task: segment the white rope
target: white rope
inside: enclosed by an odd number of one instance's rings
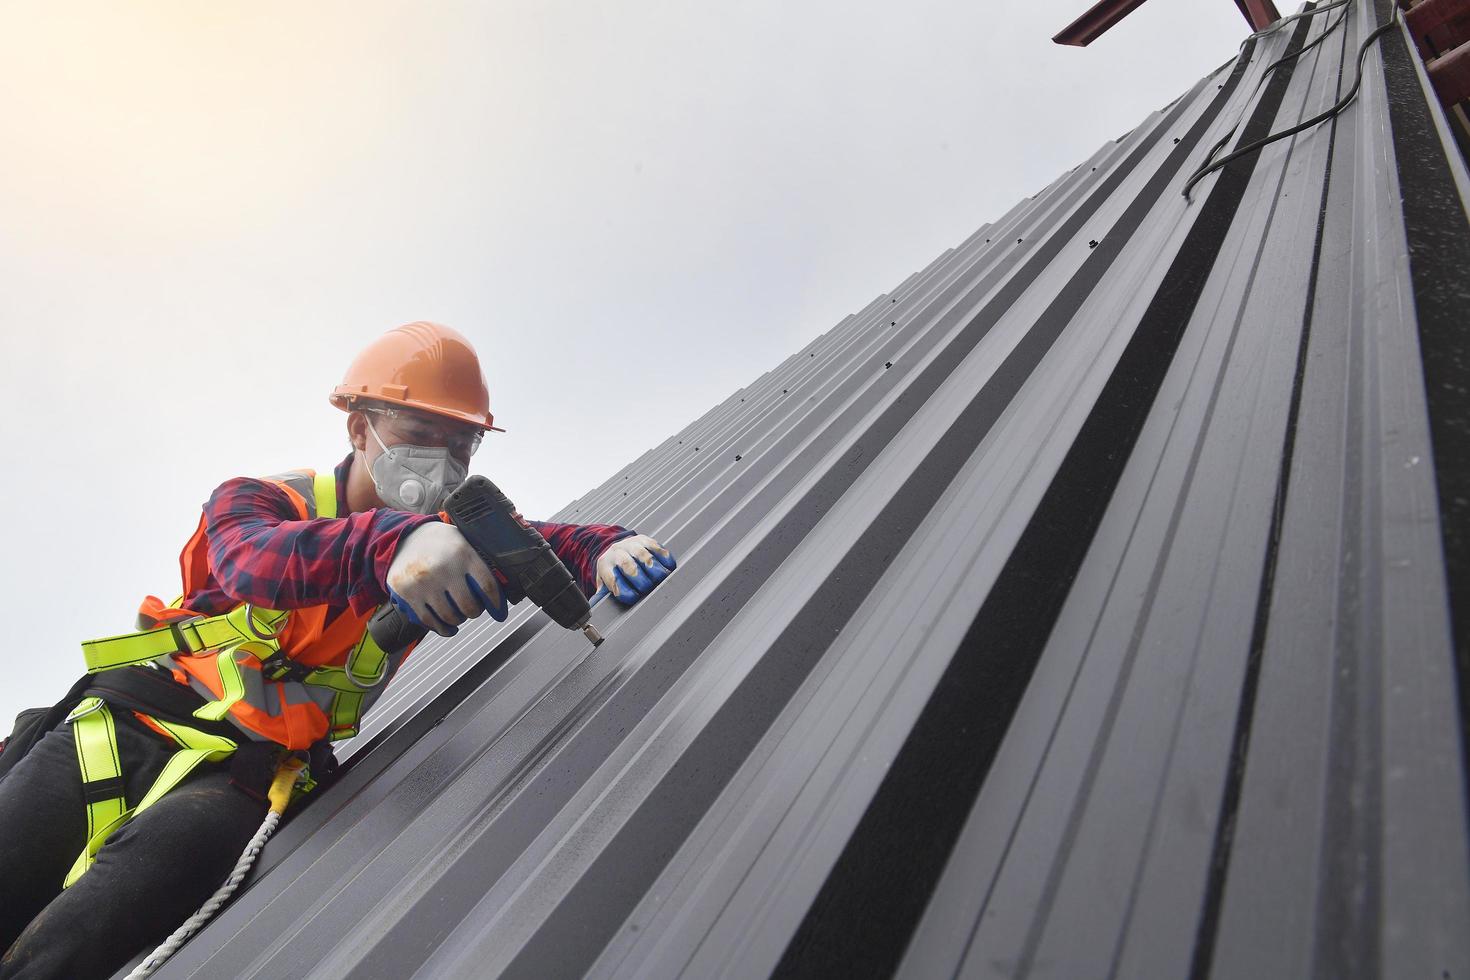
[[[272,809],[267,815],[261,826],[249,843],[228,878],[201,908],[188,919],[127,976],[125,980],[138,980],[151,976],[191,935],[205,924],[230,897],[248,873],[261,851],[280,821],[280,815]]]

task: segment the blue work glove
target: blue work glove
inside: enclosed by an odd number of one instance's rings
[[[674,556],[650,536],[639,534],[616,541],[599,556],[596,567],[599,586],[622,604],[631,605],[647,594],[677,566]]]
[[[454,636],[462,623],[487,610],[494,619],[502,621],[507,617],[506,603],[492,572],[455,527],[438,521],[420,526],[399,539],[385,581],[392,602],[414,623],[445,636]]]
[[[487,596],[472,576],[467,574],[465,578],[467,587],[488,614],[496,621],[503,622],[508,618],[508,605],[501,590],[496,591],[497,600]],[[393,604],[405,617],[410,623],[428,629],[432,629],[420,619],[413,606],[403,597],[390,588],[388,594]],[[454,605],[452,597],[446,593],[446,605]],[[454,636],[457,632],[457,627],[452,627],[450,632],[441,635]]]

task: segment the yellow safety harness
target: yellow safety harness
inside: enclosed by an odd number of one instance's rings
[[[390,657],[366,630],[342,666],[305,667],[290,659],[278,646],[279,629],[288,613],[245,605],[220,615],[164,624],[151,630],[86,641],[82,645],[88,673],[144,664],[174,653],[196,654],[214,650],[223,690],[221,696],[193,712],[202,720],[221,720],[245,694],[245,680],[237,655],[243,653],[254,656],[260,663],[262,676],[271,681],[288,679],[335,692],[329,713],[333,725],[329,737],[335,740],[355,734],[365,694],[385,682]]]
[[[289,658],[277,642],[288,613],[245,604],[224,614],[165,623],[147,630],[82,642],[88,674],[145,663],[176,653],[197,654],[214,651],[222,689],[221,695],[193,713],[202,720],[222,720],[246,694],[246,681],[237,655],[247,654],[258,659],[265,680],[290,680],[333,692],[322,706],[329,719],[328,739],[336,741],[356,734],[366,695],[387,681],[391,657],[366,630],[341,666],[306,667]],[[317,517],[337,516],[335,477],[332,473],[316,474],[311,483]],[[171,606],[182,605],[182,595]]]
[[[354,734],[366,694],[387,680],[391,659],[366,630],[342,666],[307,667],[290,659],[277,642],[288,613],[244,605],[223,614],[161,623],[150,629],[81,643],[88,674],[151,662],[177,653],[198,654],[214,651],[223,690],[220,697],[207,702],[192,713],[202,720],[220,722],[245,695],[247,685],[236,654],[247,654],[259,659],[262,676],[270,681],[287,679],[332,691],[329,712],[333,726],[329,737],[340,738]],[[65,719],[72,725],[86,804],[87,843],[63,882],[68,888],[95,862],[95,855],[112,833],[162,798],[201,763],[225,761],[240,747],[235,740],[152,716],[139,714],[180,745],[138,805],[127,809],[114,720],[108,705],[100,697],[87,697]],[[335,480],[331,473],[314,475],[312,489],[317,517],[337,516]],[[303,771],[293,798],[310,791],[316,782]],[[170,605],[182,606],[183,595]]]
[[[130,809],[126,808],[123,781],[114,720],[108,705],[100,697],[87,697],[66,718],[73,727],[87,816],[87,844],[64,880],[63,887],[69,887],[93,864],[96,854],[111,834],[129,820],[155,803],[204,761],[217,762],[228,758],[239,747],[233,740],[150,716],[145,717],[170,735],[181,747],[170,759],[138,805]]]

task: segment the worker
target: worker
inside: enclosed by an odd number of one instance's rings
[[[499,570],[488,566],[440,511],[486,433],[496,431],[480,364],[469,340],[445,326],[420,322],[397,328],[372,343],[354,360],[329,400],[347,413],[351,453],[330,472],[292,471],[267,478],[232,478],[214,490],[181,557],[183,593],[169,604],[149,595],[141,605],[138,632],[84,645],[91,670],[58,705],[19,728],[0,754],[0,978],[102,977],[158,943],[207,900],[225,878],[266,814],[265,791],[285,752],[309,759],[307,787],[331,776],[331,742],[350,736],[412,648],[384,649],[366,626],[379,607],[395,606],[414,622],[447,637],[482,613],[502,622],[519,595]],[[676,561],[655,539],[615,525],[532,522],[589,597],[600,587],[625,605],[637,602],[669,574]]]

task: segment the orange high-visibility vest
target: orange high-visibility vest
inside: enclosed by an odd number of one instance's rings
[[[176,625],[192,636],[189,626],[220,622],[234,625],[229,641],[216,645],[207,636],[182,649],[152,659],[212,702],[213,717],[226,717],[255,740],[277,742],[291,749],[303,749],[322,739],[339,740],[356,734],[361,715],[372,705],[415,644],[392,651],[381,650],[366,628],[376,609],[360,615],[347,608],[327,623],[328,605],[281,611],[254,609],[243,603],[225,615],[193,620],[200,615],[180,605],[183,597],[168,606],[150,595],[140,608],[140,622],[163,629]],[[337,516],[335,476],[298,470],[267,478],[285,490],[302,520]],[[180,555],[185,597],[205,586],[209,575],[204,517]]]

